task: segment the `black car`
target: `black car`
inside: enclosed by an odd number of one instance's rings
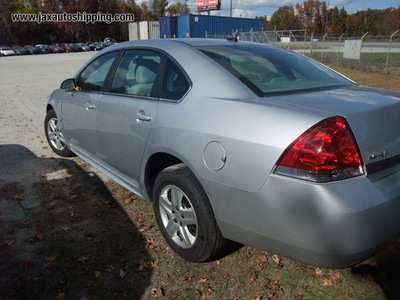
[[[15,52],[16,55],[24,55],[28,54],[27,50],[23,47],[19,46],[14,46],[10,48]]]
[[[49,46],[50,45],[44,44],[39,44],[35,46],[38,50],[40,55],[41,54],[46,54],[50,53]]]
[[[39,54],[39,50],[35,47],[30,45],[26,46],[23,48],[28,52],[26,53],[31,55],[34,54]]]
[[[104,47],[102,43],[96,42],[94,43],[88,43],[87,45],[90,49],[92,51],[99,51],[103,49],[104,49]]]

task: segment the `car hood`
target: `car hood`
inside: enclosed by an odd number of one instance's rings
[[[324,112],[333,115],[339,115],[346,118],[356,138],[365,164],[371,164],[375,167],[369,169],[374,171],[392,166],[396,164],[400,164],[400,92],[363,86],[355,85],[350,87],[325,91],[305,93],[293,95],[288,95],[270,98],[270,100],[285,103],[291,106],[306,108]],[[389,158],[391,162],[391,166],[386,165]]]

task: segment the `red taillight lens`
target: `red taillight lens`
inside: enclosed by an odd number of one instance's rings
[[[319,182],[323,182],[344,179],[364,174],[362,159],[353,135],[347,122],[343,117],[332,117],[319,122],[304,133],[298,138],[287,148],[278,161],[275,173],[299,178]]]

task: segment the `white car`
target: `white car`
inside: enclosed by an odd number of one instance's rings
[[[15,52],[9,47],[0,47],[0,56],[11,56],[15,55]]]

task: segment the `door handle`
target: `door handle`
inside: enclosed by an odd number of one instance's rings
[[[142,110],[141,110],[137,113],[136,118],[139,121],[151,121],[152,119],[152,117],[148,115]]]
[[[86,110],[90,110],[95,109],[95,105],[89,104],[91,103],[86,103],[85,108]]]

